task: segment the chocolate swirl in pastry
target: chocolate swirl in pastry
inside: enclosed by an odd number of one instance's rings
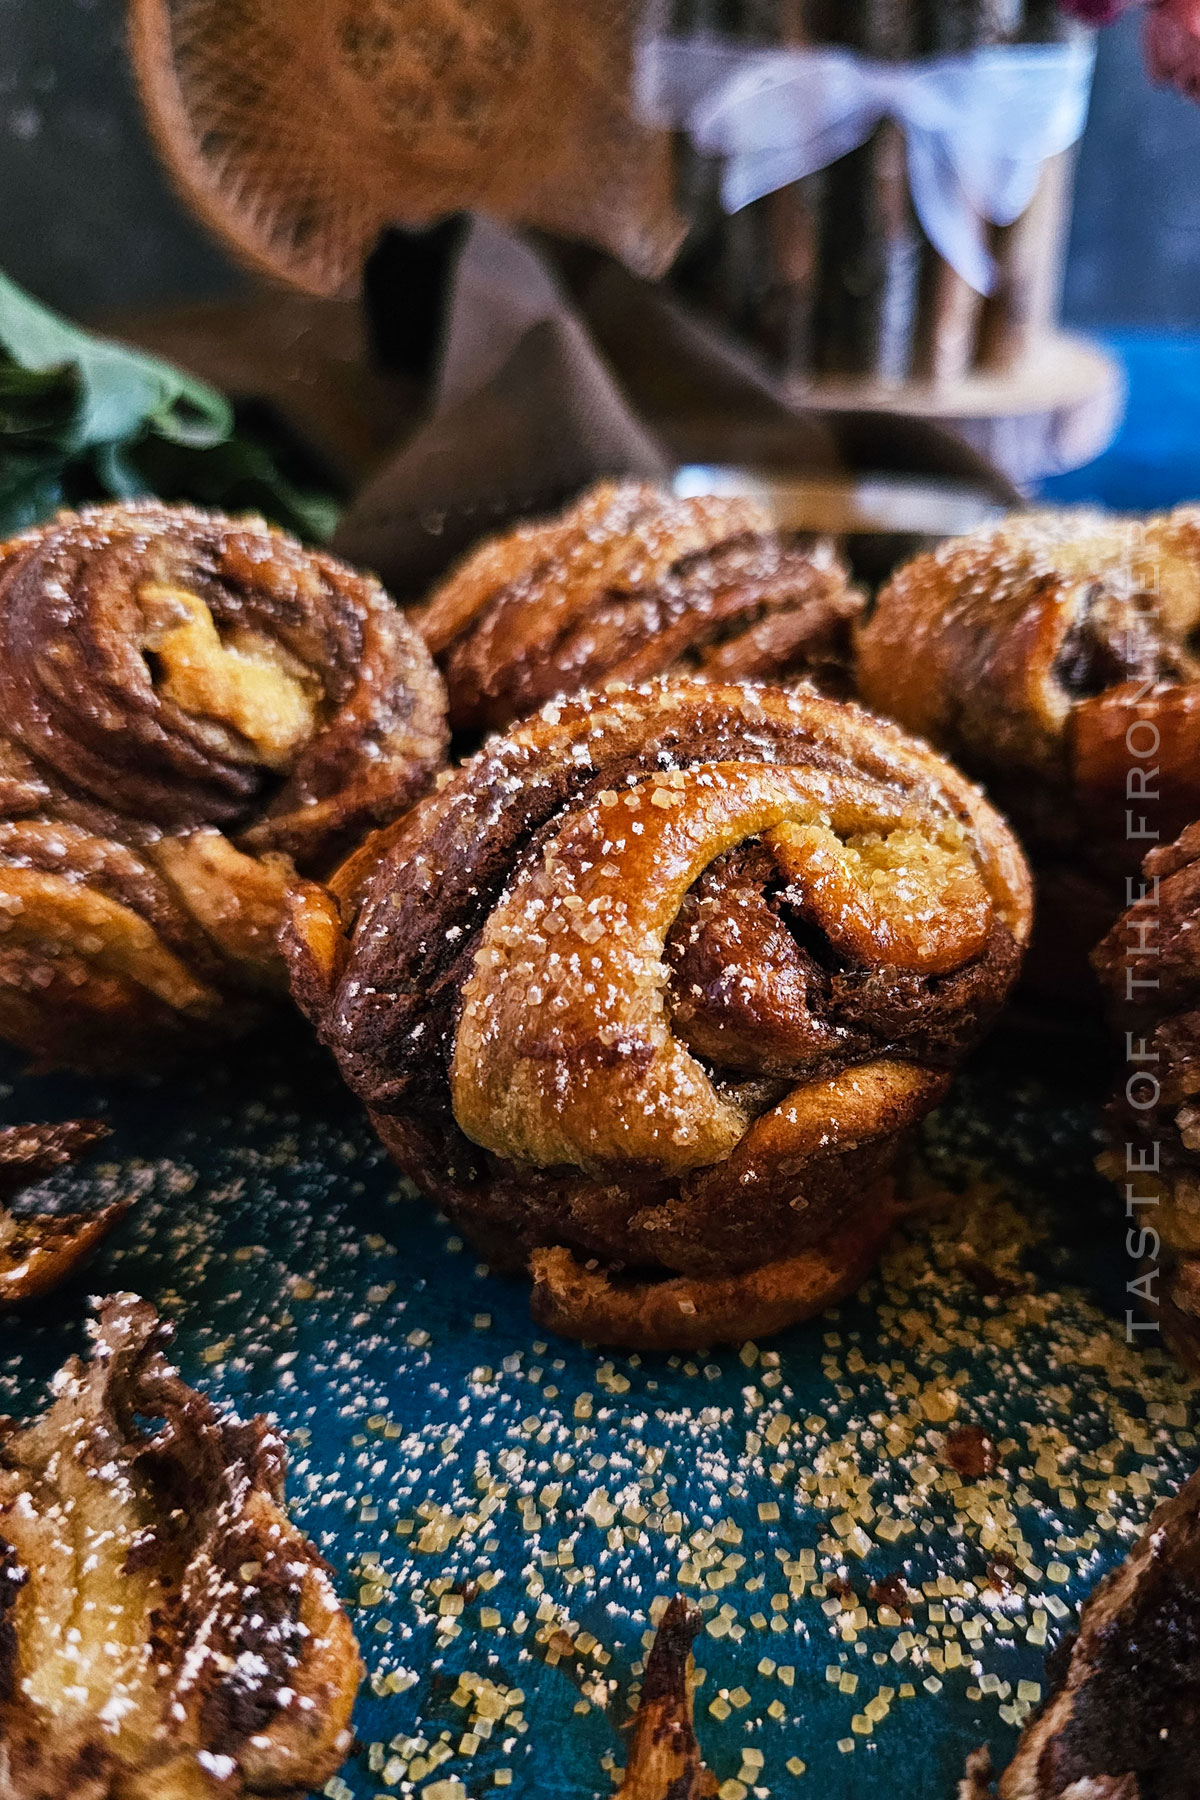
[[[1125,872],[1135,870],[1146,843],[1130,837],[1127,811],[1149,816],[1150,828],[1171,837],[1200,812],[1200,509],[1185,508],[1143,520],[1077,512],[1016,514],[999,526],[945,544],[901,569],[883,591],[857,638],[857,683],[861,699],[922,735],[982,780],[1017,826],[1039,873],[1039,931],[1047,977],[1053,982],[1052,957],[1083,976],[1082,951],[1108,929],[1123,904]],[[1152,769],[1155,774],[1139,804],[1136,778]]]
[[[146,1303],[124,1294],[103,1303],[90,1361],[71,1360],[55,1381],[53,1405],[39,1420],[0,1439],[0,1790],[7,1800],[140,1800],[169,1796],[300,1797],[332,1778],[351,1748],[350,1716],[362,1671],[353,1635],[324,1562],[283,1509],[285,1446],[262,1417],[243,1423],[185,1385],[163,1356],[171,1334]]]
[[[1154,850],[1146,859],[1141,880],[1133,883],[1134,902],[1093,953],[1093,964],[1105,988],[1126,1046],[1121,1098],[1111,1108],[1114,1142],[1099,1163],[1126,1197],[1131,1237],[1147,1260],[1138,1278],[1147,1319],[1156,1319],[1181,1360],[1200,1374],[1200,823],[1189,826],[1176,843]]]
[[[264,998],[285,985],[274,941],[292,866],[320,874],[369,829],[417,796],[440,760],[445,740],[443,685],[419,640],[377,584],[261,523],[150,503],[69,513],[0,547],[0,1034],[47,1062],[80,1065],[138,1063],[178,1043],[230,1034],[256,1016]]]
[[[521,526],[484,544],[466,559],[427,603],[409,615],[446,674],[452,727],[465,731],[505,728],[557,695],[575,693],[613,678],[635,683],[675,669],[725,680],[808,678],[828,692],[847,692],[851,623],[863,604],[828,542],[782,537],[759,505],[747,499],[677,498],[645,484],[604,482],[555,519]]]
[[[294,986],[403,1169],[442,1202],[496,1264],[533,1267],[537,1316],[559,1330],[609,1342],[678,1345],[742,1339],[821,1309],[869,1269],[893,1219],[890,1178],[904,1134],[943,1096],[956,1061],[988,1024],[1014,980],[1030,922],[1026,867],[1006,827],[966,781],[927,749],[857,709],[813,695],[679,680],[557,704],[482,751],[405,820],[370,840],[330,883],[298,892],[289,933]]]

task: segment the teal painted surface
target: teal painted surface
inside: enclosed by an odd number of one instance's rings
[[[537,1336],[521,1285],[479,1273],[472,1252],[403,1191],[351,1102],[315,1052],[290,1069],[279,1051],[246,1050],[216,1075],[140,1090],[65,1080],[14,1079],[2,1102],[8,1121],[103,1110],[117,1129],[107,1163],[48,1184],[58,1194],[143,1190],[140,1208],[88,1273],[86,1290],[136,1289],[177,1319],[183,1374],[243,1410],[268,1409],[293,1436],[293,1510],[333,1563],[344,1595],[358,1599],[379,1557],[378,1603],[352,1609],[369,1668],[404,1692],[364,1692],[356,1720],[364,1748],[330,1792],[363,1800],[459,1779],[466,1794],[584,1800],[610,1793],[653,1600],[697,1570],[686,1536],[727,1522],[717,1550],[746,1558],[726,1588],[701,1583],[710,1623],[731,1605],[734,1628],[699,1640],[701,1737],[720,1781],[737,1778],[745,1746],[763,1753],[758,1791],[857,1800],[901,1792],[915,1800],[949,1800],[966,1751],[987,1740],[1002,1758],[1014,1744],[1016,1682],[1042,1679],[1043,1645],[1026,1641],[1038,1594],[1049,1593],[1066,1616],[1194,1462],[1195,1438],[1145,1409],[1185,1404],[1167,1360],[1153,1351],[1126,1365],[1116,1313],[1124,1307],[1124,1226],[1090,1167],[1098,1069],[1065,1074],[1009,1045],[971,1073],[926,1136],[931,1167],[952,1184],[999,1173],[1006,1192],[1043,1218],[1046,1235],[1026,1260],[1049,1323],[1021,1323],[1007,1348],[997,1342],[1028,1301],[981,1293],[949,1254],[958,1226],[934,1227],[935,1263],[924,1236],[837,1318],[791,1332],[774,1344],[778,1367],[725,1350],[690,1365],[608,1356]],[[945,1426],[925,1425],[899,1461],[882,1454],[889,1425],[965,1370],[956,1419],[1020,1441],[995,1492],[1012,1503],[1039,1579],[991,1611],[977,1598],[941,1620],[919,1605],[912,1629],[952,1633],[971,1669],[892,1660],[902,1627],[880,1623],[867,1584],[903,1569],[912,1584],[946,1575],[984,1587],[993,1555],[946,1485]],[[1058,1551],[1096,1524],[1096,1511],[1066,1505],[1061,1484],[1035,1475],[1030,1425],[1062,1429],[1084,1452],[1111,1439],[1124,1420],[1117,1471],[1136,1475],[1090,1549]],[[0,1412],[35,1406],[49,1374],[83,1338],[79,1290],[29,1319],[0,1323]],[[875,1510],[865,1556],[828,1552],[831,1515],[797,1484],[832,1462],[835,1443],[853,1446]],[[469,1712],[453,1700],[464,1669],[525,1695],[518,1722],[460,1754]],[[397,1530],[423,1502],[478,1519],[481,1469],[509,1484],[490,1518],[429,1552]],[[782,1556],[796,1569],[809,1552],[817,1575],[845,1575],[870,1617],[854,1642],[843,1641],[836,1593],[791,1595]],[[917,1691],[861,1737],[851,1724],[872,1695],[909,1679]],[[547,1636],[568,1617],[603,1651],[555,1662]],[[404,1740],[449,1732],[454,1755],[424,1774]],[[877,1521],[911,1493],[915,1530],[888,1544]],[[464,1599],[455,1636],[439,1628],[439,1581]],[[839,1664],[860,1679],[852,1696],[825,1678]],[[793,1685],[757,1671],[763,1659],[794,1670]],[[794,1424],[772,1447],[770,1418],[782,1410]],[[1012,1691],[968,1698],[985,1674]],[[721,1689],[733,1695],[725,1721],[708,1712]],[[978,1615],[988,1621],[975,1650],[963,1626]],[[491,1592],[469,1586],[490,1569],[504,1572]],[[501,1614],[501,1628],[483,1628],[484,1606]],[[495,1769],[513,1771],[507,1790],[493,1787]]]
[[[1057,504],[1099,504],[1121,510],[1150,510],[1200,499],[1200,337],[1130,331],[1104,334],[1101,341],[1117,356],[1125,371],[1128,399],[1122,427],[1111,448],[1091,465],[1041,483],[1041,496]]]

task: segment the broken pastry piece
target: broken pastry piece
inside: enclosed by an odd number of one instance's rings
[[[703,1763],[694,1730],[694,1681],[692,1646],[704,1616],[676,1594],[663,1614],[647,1659],[638,1709],[633,1724],[624,1778],[616,1800],[708,1800],[717,1792],[715,1779]]]
[[[0,546],[0,1034],[49,1067],[145,1066],[183,1048],[226,1038],[252,1024],[286,987],[275,941],[293,868],[322,874],[372,826],[394,816],[427,785],[443,754],[446,733],[443,685],[423,645],[376,582],[256,520],[138,502],[71,512]]]
[[[997,1783],[994,1800],[1194,1800],[1200,1756],[1200,1472],[1172,1498],[1158,1507],[1130,1557],[1099,1584],[1083,1608],[1078,1633],[1051,1658],[1055,1689],[1022,1736],[1016,1756]],[[983,1751],[971,1758],[959,1800],[992,1800],[988,1757]]]
[[[80,1159],[108,1135],[108,1127],[96,1120],[77,1120],[59,1124],[23,1125],[0,1129],[0,1306],[41,1298],[75,1274],[131,1208],[132,1201],[121,1201],[87,1213],[12,1214],[5,1204],[23,1188]]]
[[[677,498],[650,485],[629,482],[598,484],[559,517],[524,525],[484,543],[457,568],[429,601],[409,614],[446,676],[452,728],[468,732],[506,728],[554,697],[617,680],[636,682],[669,672],[700,673],[722,681],[750,679],[784,682],[805,677],[828,693],[848,693],[851,626],[863,603],[828,541],[780,534],[759,504],[744,498]]]
[[[404,1172],[447,1209],[495,1267],[533,1271],[535,1317],[561,1333],[625,1347],[681,1349],[748,1338],[818,1314],[861,1283],[896,1223],[895,1175],[913,1130],[946,1093],[959,1060],[985,1033],[1016,979],[1031,920],[1027,870],[1008,828],[964,778],[924,746],[857,708],[812,693],[678,679],[561,702],[489,744],[404,820],[370,840],[325,887],[298,890],[286,941],[296,991]]]
[[[1084,511],[1016,513],[1002,523],[947,542],[903,567],[884,588],[856,640],[856,670],[859,698],[927,739],[986,785],[991,797],[1017,827],[1038,876],[1038,920],[1030,966],[1043,992],[1091,993],[1085,957],[1124,907],[1126,875],[1134,875],[1150,831],[1172,838],[1200,811],[1200,508],[1185,507],[1144,519]]]
[[[350,1715],[362,1672],[357,1649],[325,1562],[289,1520],[283,1505],[285,1447],[261,1417],[243,1424],[185,1385],[163,1356],[171,1334],[147,1304],[127,1294],[103,1303],[89,1361],[71,1360],[55,1381],[53,1403],[43,1417],[0,1441],[0,1795],[6,1800],[236,1800],[244,1796],[303,1796],[332,1777],[351,1747]]]

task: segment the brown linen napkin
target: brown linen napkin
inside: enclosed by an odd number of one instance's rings
[[[680,462],[734,463],[825,476],[855,471],[919,473],[970,482],[1007,504],[1020,498],[1008,482],[951,433],[919,419],[871,414],[814,414],[790,403],[744,352],[610,259],[588,251],[540,246],[482,219],[467,232],[455,274],[435,397],[423,425],[363,488],[343,518],[334,546],[348,561],[374,569],[400,600],[414,598],[472,543],[516,518],[551,510],[592,481],[607,475],[665,479]]]

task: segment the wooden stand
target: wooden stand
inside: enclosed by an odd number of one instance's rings
[[[1085,465],[1105,450],[1117,432],[1124,406],[1125,382],[1120,366],[1098,345],[1063,332],[1051,332],[1031,346],[1016,368],[972,371],[952,381],[887,383],[872,376],[795,377],[789,385],[790,398],[817,412],[850,411],[908,415],[931,419],[951,428],[1022,487],[1047,476]]]

